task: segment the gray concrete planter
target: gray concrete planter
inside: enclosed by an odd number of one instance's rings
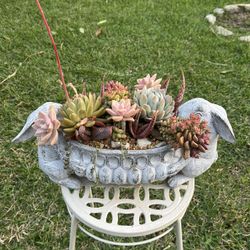
[[[157,181],[166,179],[168,175],[168,167],[172,164],[171,160],[174,153],[169,146],[162,146],[157,148],[142,150],[123,150],[99,149],[85,145],[75,141],[70,141],[69,153],[69,168],[73,170],[76,175],[80,177],[86,177],[89,181],[99,182],[103,184],[107,184],[132,185],[144,183],[151,183]],[[169,162],[165,162],[168,157]]]
[[[210,144],[205,152],[200,154],[200,158],[192,158],[184,159],[182,156],[182,149],[173,150],[168,146],[164,146],[156,148],[143,150],[115,150],[99,149],[82,144],[75,141],[67,141],[60,130],[57,143],[53,146],[45,145],[38,146],[38,157],[40,169],[55,183],[74,189],[78,189],[85,185],[88,181],[98,182],[104,184],[130,185],[145,184],[164,180],[168,178],[167,182],[170,187],[176,187],[207,171],[218,158],[217,147],[218,137],[220,136],[228,142],[234,143],[235,139],[233,131],[224,108],[216,104],[211,103],[201,98],[194,98],[180,106],[178,115],[182,118],[187,118],[192,113],[199,113],[203,120],[207,120],[210,131]],[[20,132],[13,140],[14,143],[23,142],[32,138],[36,135],[32,125],[38,116],[39,112],[43,112],[48,113],[48,108],[53,104],[57,111],[62,105],[55,103],[45,103],[30,114],[24,126]]]

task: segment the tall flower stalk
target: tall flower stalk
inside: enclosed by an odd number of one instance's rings
[[[46,28],[50,39],[53,46],[54,51],[56,58],[57,66],[59,71],[60,79],[61,77],[61,82],[65,95],[67,101],[71,99],[70,98],[67,88],[64,78],[64,74],[63,73],[59,56],[57,49],[57,47],[55,43],[54,38],[53,38],[51,30],[47,21],[45,15],[41,6],[39,0],[36,0],[36,3],[40,12],[41,15]]]

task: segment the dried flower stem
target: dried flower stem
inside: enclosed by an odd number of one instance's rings
[[[167,92],[170,81],[170,78],[169,78],[165,80],[164,80],[162,84],[161,85],[161,89],[165,89],[166,93]]]
[[[48,33],[50,39],[52,43],[55,55],[60,77],[61,79],[62,85],[65,95],[67,102],[70,99],[66,84],[65,83],[64,76],[61,65],[59,56],[55,42],[52,35],[51,30],[49,26],[42,8],[40,4],[39,0],[36,0],[36,3],[40,12],[44,23]]]
[[[83,86],[82,89],[82,95],[86,95],[87,94],[86,87],[86,82],[83,81],[82,86]]]
[[[181,104],[183,100],[184,95],[186,86],[185,75],[184,77],[184,73],[181,69],[182,77],[182,84],[179,90],[177,97],[175,98],[175,102],[174,113],[177,114],[178,109]]]
[[[75,87],[72,83],[69,83],[68,86],[71,87],[74,92],[76,97],[78,97],[78,93],[76,88]]]

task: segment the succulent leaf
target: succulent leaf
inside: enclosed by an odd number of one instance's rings
[[[61,121],[61,126],[64,127],[71,127],[75,125],[75,123],[71,120],[66,118],[62,118],[64,119]]]
[[[81,121],[80,116],[76,115],[78,114],[72,113],[69,115],[69,117],[71,121],[76,123],[80,121],[80,119]]]

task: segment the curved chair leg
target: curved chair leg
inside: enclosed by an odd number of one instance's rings
[[[182,232],[181,218],[180,220],[179,218],[176,222],[175,226],[176,236],[176,242],[177,250],[183,250]]]
[[[73,215],[72,215],[71,219],[71,223],[70,238],[69,250],[75,250],[76,238],[76,234],[78,222],[77,218]]]

